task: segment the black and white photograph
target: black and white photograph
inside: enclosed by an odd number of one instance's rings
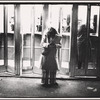
[[[19,0],[3,0],[5,1],[0,0],[0,99],[42,99],[88,99],[100,99],[100,0],[95,1],[89,0],[69,0],[55,1],[57,0],[52,1],[46,0],[48,1],[36,0],[27,0],[23,1]]]

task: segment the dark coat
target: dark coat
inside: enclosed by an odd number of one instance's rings
[[[53,71],[58,70],[56,59],[56,52],[57,50],[55,45],[53,44],[49,46],[49,51],[48,55],[45,56],[44,54],[42,57],[42,64],[41,62],[42,66],[42,69],[47,70],[49,70]]]
[[[87,54],[87,45],[86,47],[87,43],[87,39],[88,41],[87,36],[87,30],[85,25],[82,25],[79,30],[77,34],[77,45],[78,57],[78,61],[84,62]]]
[[[56,59],[56,55],[57,49],[55,44],[54,43],[50,43],[49,39],[48,38],[47,35],[46,33],[42,39],[42,47],[44,43],[48,43],[47,42],[46,40],[48,39],[48,40],[49,46],[48,45],[49,51],[48,55],[42,55],[41,62],[41,67],[43,70],[47,70],[54,71],[58,70],[57,62]],[[44,46],[43,48],[45,48]]]

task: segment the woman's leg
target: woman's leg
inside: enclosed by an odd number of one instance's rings
[[[45,70],[42,70],[42,81],[40,82],[45,83]]]
[[[48,84],[49,76],[49,71],[46,71],[45,83],[46,84]]]
[[[48,83],[49,71],[43,70],[42,71],[42,83],[47,85]]]
[[[78,61],[78,69],[81,69],[82,65],[82,61]]]
[[[56,71],[50,71],[50,84],[55,84],[56,82]]]

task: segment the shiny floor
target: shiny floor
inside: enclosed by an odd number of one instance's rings
[[[9,77],[0,77],[0,98],[93,98],[91,99],[96,98],[100,98],[100,81],[98,80],[91,79],[87,80],[83,79],[85,80],[58,80],[57,78],[57,83],[59,84],[58,86],[48,87],[43,87],[41,84],[41,79],[35,78],[25,78]]]

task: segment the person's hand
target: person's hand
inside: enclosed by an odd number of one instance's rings
[[[61,44],[56,44],[57,49],[58,48],[61,48]]]
[[[49,43],[44,43],[43,46],[44,48],[48,48]]]

